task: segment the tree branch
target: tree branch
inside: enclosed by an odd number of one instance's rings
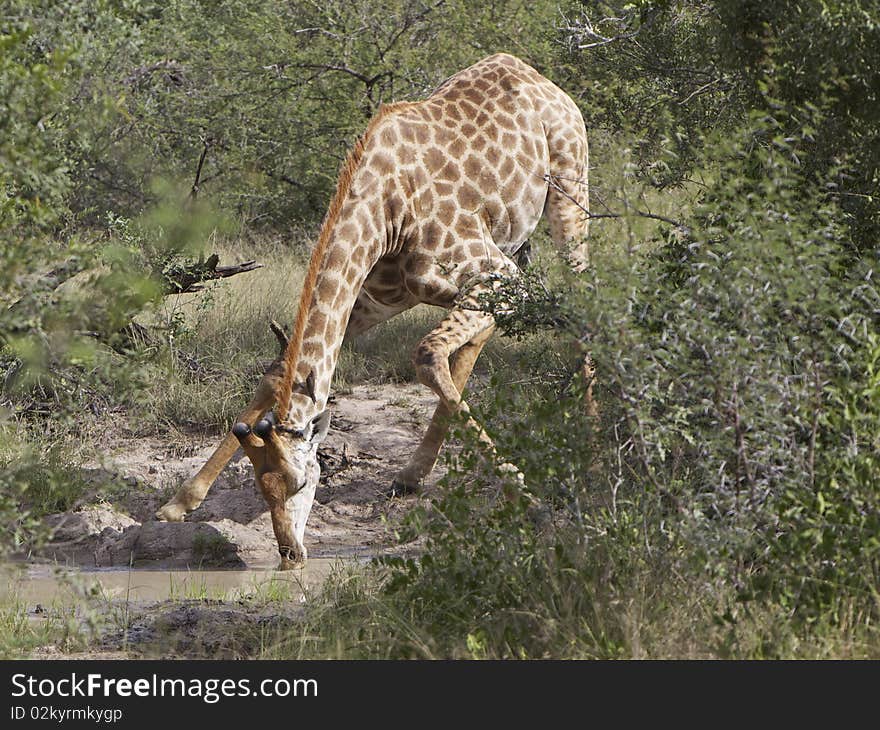
[[[632,209],[627,213],[616,213],[596,214],[592,213],[571,195],[559,184],[558,180],[572,180],[570,181],[581,183],[582,181],[562,177],[549,174],[542,176],[549,186],[561,194],[573,203],[584,212],[588,219],[607,219],[624,218],[630,215],[656,220],[667,223],[674,226],[686,235],[690,234],[690,228],[681,222],[664,216],[641,211],[636,209]]]
[[[205,139],[203,142],[203,148],[199,159],[195,176],[189,196],[191,200],[196,200],[199,190],[200,180],[203,166],[209,147],[209,140]]]
[[[166,295],[201,291],[205,287],[201,285],[207,281],[216,280],[255,270],[262,266],[253,260],[230,266],[218,266],[219,258],[218,254],[212,254],[207,260],[185,266],[175,266],[163,273],[164,294]]]

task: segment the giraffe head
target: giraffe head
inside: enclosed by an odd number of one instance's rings
[[[309,485],[317,483],[319,469],[316,450],[328,433],[330,421],[330,410],[323,410],[308,420],[302,428],[295,428],[289,425],[278,425],[274,415],[270,412],[251,429],[246,423],[237,423],[232,429],[253,464],[257,480],[262,483],[273,482],[283,485],[286,498],[291,497]]]
[[[330,422],[330,410],[324,410],[314,416],[300,429],[278,424],[271,412],[251,429],[246,423],[236,423],[233,431],[253,465],[257,484],[268,504],[281,558],[281,569],[296,567],[305,562],[306,552],[302,541],[305,524],[319,479],[320,467],[317,458],[317,447],[327,434]],[[288,507],[288,501],[293,498],[292,512]]]
[[[314,378],[311,374],[304,383],[294,385],[293,392],[296,396],[297,406],[285,422],[280,422],[271,411],[251,428],[248,424],[239,421],[232,430],[253,465],[256,482],[268,504],[281,558],[281,569],[291,568],[302,564],[306,556],[303,540],[304,527],[320,476],[320,468],[317,458],[318,446],[328,433],[330,422],[330,411],[319,408],[314,392]],[[286,345],[286,338],[280,330],[272,327],[282,344]],[[288,510],[288,501],[292,498],[293,508]]]

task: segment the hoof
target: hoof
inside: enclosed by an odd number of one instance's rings
[[[301,555],[292,555],[289,557],[282,556],[277,571],[288,571],[302,569],[306,566],[307,558],[304,553]]]
[[[389,489],[386,490],[385,494],[388,498],[403,497],[419,493],[419,486],[405,483],[397,479],[394,479]]]
[[[277,569],[279,571],[289,571],[303,569],[306,563],[306,559],[298,560],[294,560],[282,559]]]
[[[177,504],[173,503],[168,503],[158,510],[155,514],[156,518],[160,521],[173,522],[182,522],[187,512],[184,508]]]

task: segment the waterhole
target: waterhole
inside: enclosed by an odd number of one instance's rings
[[[36,610],[58,604],[73,604],[86,600],[102,600],[142,604],[167,600],[202,600],[233,601],[256,598],[268,601],[299,599],[318,589],[334,569],[341,569],[350,559],[335,558],[311,558],[303,569],[282,572],[271,570],[181,570],[115,569],[91,570],[35,564],[22,565],[8,564],[3,567],[3,580],[0,584],[0,599],[22,603]]]

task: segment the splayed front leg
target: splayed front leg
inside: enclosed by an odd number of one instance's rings
[[[156,512],[157,519],[161,521],[176,522],[183,521],[186,514],[198,508],[204,500],[211,487],[239,447],[239,440],[230,431],[197,474],[183,483],[173,498]],[[273,321],[269,326],[279,342],[280,351],[278,356],[268,368],[257,388],[254,396],[244,412],[240,414],[236,422],[242,422],[252,427],[272,404],[277,383],[283,372],[282,358],[287,345],[288,339],[279,325]]]
[[[209,490],[221,472],[226,466],[239,447],[239,440],[230,432],[221,443],[197,474],[182,484],[173,498],[155,513],[158,520],[171,522],[183,521],[185,515],[197,509],[206,497]],[[274,387],[278,374],[277,369],[270,368],[259,385],[255,396],[244,412],[236,420],[253,426],[270,406],[274,398]]]
[[[224,439],[212,455],[195,476],[183,483],[173,498],[156,512],[157,519],[161,521],[176,522],[183,521],[186,514],[198,508],[205,498],[210,488],[219,474],[233,456],[239,445],[237,440],[230,432]],[[241,419],[251,419],[251,423],[255,422],[263,412],[250,408],[242,414]]]

